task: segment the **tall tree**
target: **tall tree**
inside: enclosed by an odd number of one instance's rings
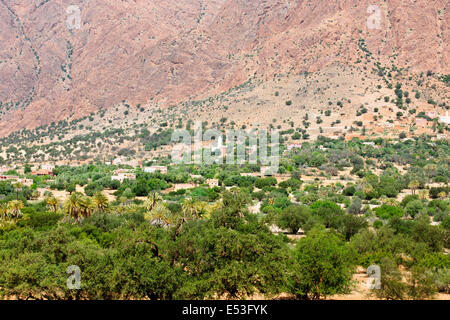
[[[147,211],[144,215],[144,218],[148,221],[153,224],[156,224],[162,226],[169,226],[175,224],[176,222],[175,216],[163,203],[159,202],[160,203],[157,203],[155,207],[153,207],[151,211]]]
[[[346,293],[350,290],[351,284],[351,280],[354,267],[352,263],[352,254],[347,244],[334,234],[324,229],[313,229],[308,233],[308,237],[299,240],[294,251],[294,264],[292,274],[289,280],[289,291],[294,294],[299,298],[310,299],[318,299],[335,294]]]
[[[151,192],[148,196],[144,204],[145,207],[148,212],[152,211],[163,199],[161,195],[159,193],[155,192]]]
[[[100,192],[99,192],[95,194],[93,198],[93,203],[96,209],[100,212],[104,212],[108,209],[109,205],[109,203],[107,197]]]
[[[50,197],[47,197],[45,201],[46,201],[47,206],[54,212],[56,212],[59,204],[59,202],[57,198],[53,196],[48,196]]]
[[[16,192],[16,198],[18,201],[19,193],[22,189],[25,186],[22,183],[18,182],[16,183],[14,183],[13,186]]]
[[[419,182],[417,180],[413,180],[409,182],[408,187],[410,188],[413,195],[415,194],[415,190],[419,187]]]
[[[23,216],[23,214],[21,210],[24,206],[23,202],[19,200],[13,200],[8,203],[7,212],[7,214],[9,218],[15,220]]]
[[[83,196],[80,192],[75,192],[65,201],[64,205],[68,215],[74,218],[74,219],[78,219],[80,217],[81,211],[81,200]]]
[[[184,222],[191,219],[198,218],[201,210],[201,205],[200,207],[199,202],[194,199],[190,197],[184,200],[182,204],[182,218],[183,222]]]
[[[94,206],[92,199],[93,198],[91,198],[87,196],[82,196],[79,202],[79,204],[81,216],[85,218],[89,217],[92,213]]]

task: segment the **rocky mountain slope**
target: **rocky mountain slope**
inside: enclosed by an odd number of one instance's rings
[[[450,74],[448,0],[392,0],[378,1],[380,20],[379,29],[368,28],[367,19],[375,13],[367,11],[374,1],[342,0],[254,0],[121,0],[89,1],[73,0],[0,0],[0,100],[1,104],[0,135],[4,136],[16,130],[35,127],[68,118],[78,118],[99,110],[111,108],[125,101],[133,106],[153,104],[166,108],[183,101],[201,99],[227,90],[243,83],[255,76],[268,81],[283,73],[317,72],[333,65],[355,65],[364,56],[387,65],[395,64],[413,73],[432,71],[437,74]],[[71,4],[80,8],[80,29],[68,29],[67,21],[73,13],[65,12]]]

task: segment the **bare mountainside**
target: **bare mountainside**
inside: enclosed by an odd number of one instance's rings
[[[1,106],[0,135],[4,136],[16,130],[35,127],[68,118],[79,118],[102,109],[108,109],[126,100],[131,105],[155,103],[164,108],[184,101],[201,99],[227,90],[243,83],[256,75],[261,79],[271,80],[278,74],[320,71],[335,64],[352,65],[360,59],[362,38],[366,49],[379,63],[390,64],[394,58],[397,66],[417,73],[429,71],[439,74],[449,74],[449,34],[448,1],[406,0],[376,1],[381,13],[380,29],[369,29],[366,22],[370,14],[366,11],[373,1],[328,1],[276,0],[258,1],[236,0],[182,0],[126,1],[0,0],[0,98]],[[79,6],[81,14],[81,29],[69,29],[66,24],[69,15],[65,10],[71,5]]]

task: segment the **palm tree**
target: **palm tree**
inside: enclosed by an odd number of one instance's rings
[[[427,199],[429,195],[429,191],[425,189],[421,190],[419,192],[419,197],[421,200],[425,200]]]
[[[94,205],[97,209],[97,210],[101,212],[105,212],[108,208],[109,204],[107,197],[100,192],[99,192],[94,195],[93,200]]]
[[[221,199],[211,204],[207,204],[204,209],[205,210],[205,214],[204,216],[205,218],[209,218],[212,212],[214,212],[223,208],[223,203]]]
[[[53,212],[56,212],[59,204],[59,202],[57,198],[53,196],[50,196],[46,198],[46,203],[48,207],[50,207]]]
[[[182,206],[182,210],[183,216],[182,218],[183,222],[193,218],[198,218],[201,211],[201,208],[198,201],[190,197],[184,200]]]
[[[18,182],[16,183],[14,183],[13,186],[16,192],[16,199],[18,200],[19,191],[22,190],[22,189],[24,185],[22,183]]]
[[[222,193],[222,200],[224,207],[228,208],[235,212],[239,218],[243,217],[246,206],[249,202],[249,198],[245,193],[241,192],[239,188],[233,188],[228,191]],[[269,199],[269,203],[273,204],[276,202],[272,199]]]
[[[146,200],[144,204],[147,211],[152,211],[163,199],[161,195],[159,193],[155,192],[151,192]]]
[[[89,217],[92,213],[92,210],[94,206],[92,199],[93,198],[91,198],[87,196],[82,196],[79,203],[81,216],[85,218]]]
[[[0,219],[5,219],[7,218],[8,208],[8,204],[6,203],[0,203]]]
[[[411,190],[413,195],[415,194],[415,190],[419,187],[419,182],[417,180],[413,180],[409,182],[408,186]]]
[[[79,192],[75,192],[68,198],[64,204],[66,210],[69,216],[74,217],[72,218],[78,219],[80,214],[80,209],[81,211],[80,205],[81,199],[83,195]]]
[[[144,218],[150,222],[153,223],[166,226],[173,224],[175,220],[174,216],[169,209],[161,203],[158,203],[151,211],[147,211],[144,215]]]
[[[13,200],[9,202],[7,208],[7,214],[9,218],[14,219],[14,220],[23,216],[23,214],[21,211],[21,210],[23,207],[24,206],[22,201],[18,200]]]

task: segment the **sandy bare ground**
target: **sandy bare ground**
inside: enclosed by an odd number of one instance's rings
[[[354,274],[353,279],[356,283],[355,287],[349,294],[341,295],[334,295],[328,298],[330,300],[380,300],[373,295],[370,295],[370,289],[368,288],[368,284],[370,280],[365,271],[361,268],[358,273]],[[450,294],[440,293],[434,297],[434,300],[450,300]]]
[[[374,296],[370,294],[370,289],[368,288],[368,284],[370,280],[366,273],[364,268],[359,267],[357,271],[353,276],[354,286],[352,291],[348,294],[341,294],[330,296],[325,300],[381,300]],[[434,300],[450,300],[450,294],[440,293],[437,293],[433,299]],[[273,299],[278,299],[282,300],[289,299],[295,299],[292,295],[285,293],[273,297]],[[246,299],[250,300],[261,300],[268,299],[263,295],[256,294]]]

